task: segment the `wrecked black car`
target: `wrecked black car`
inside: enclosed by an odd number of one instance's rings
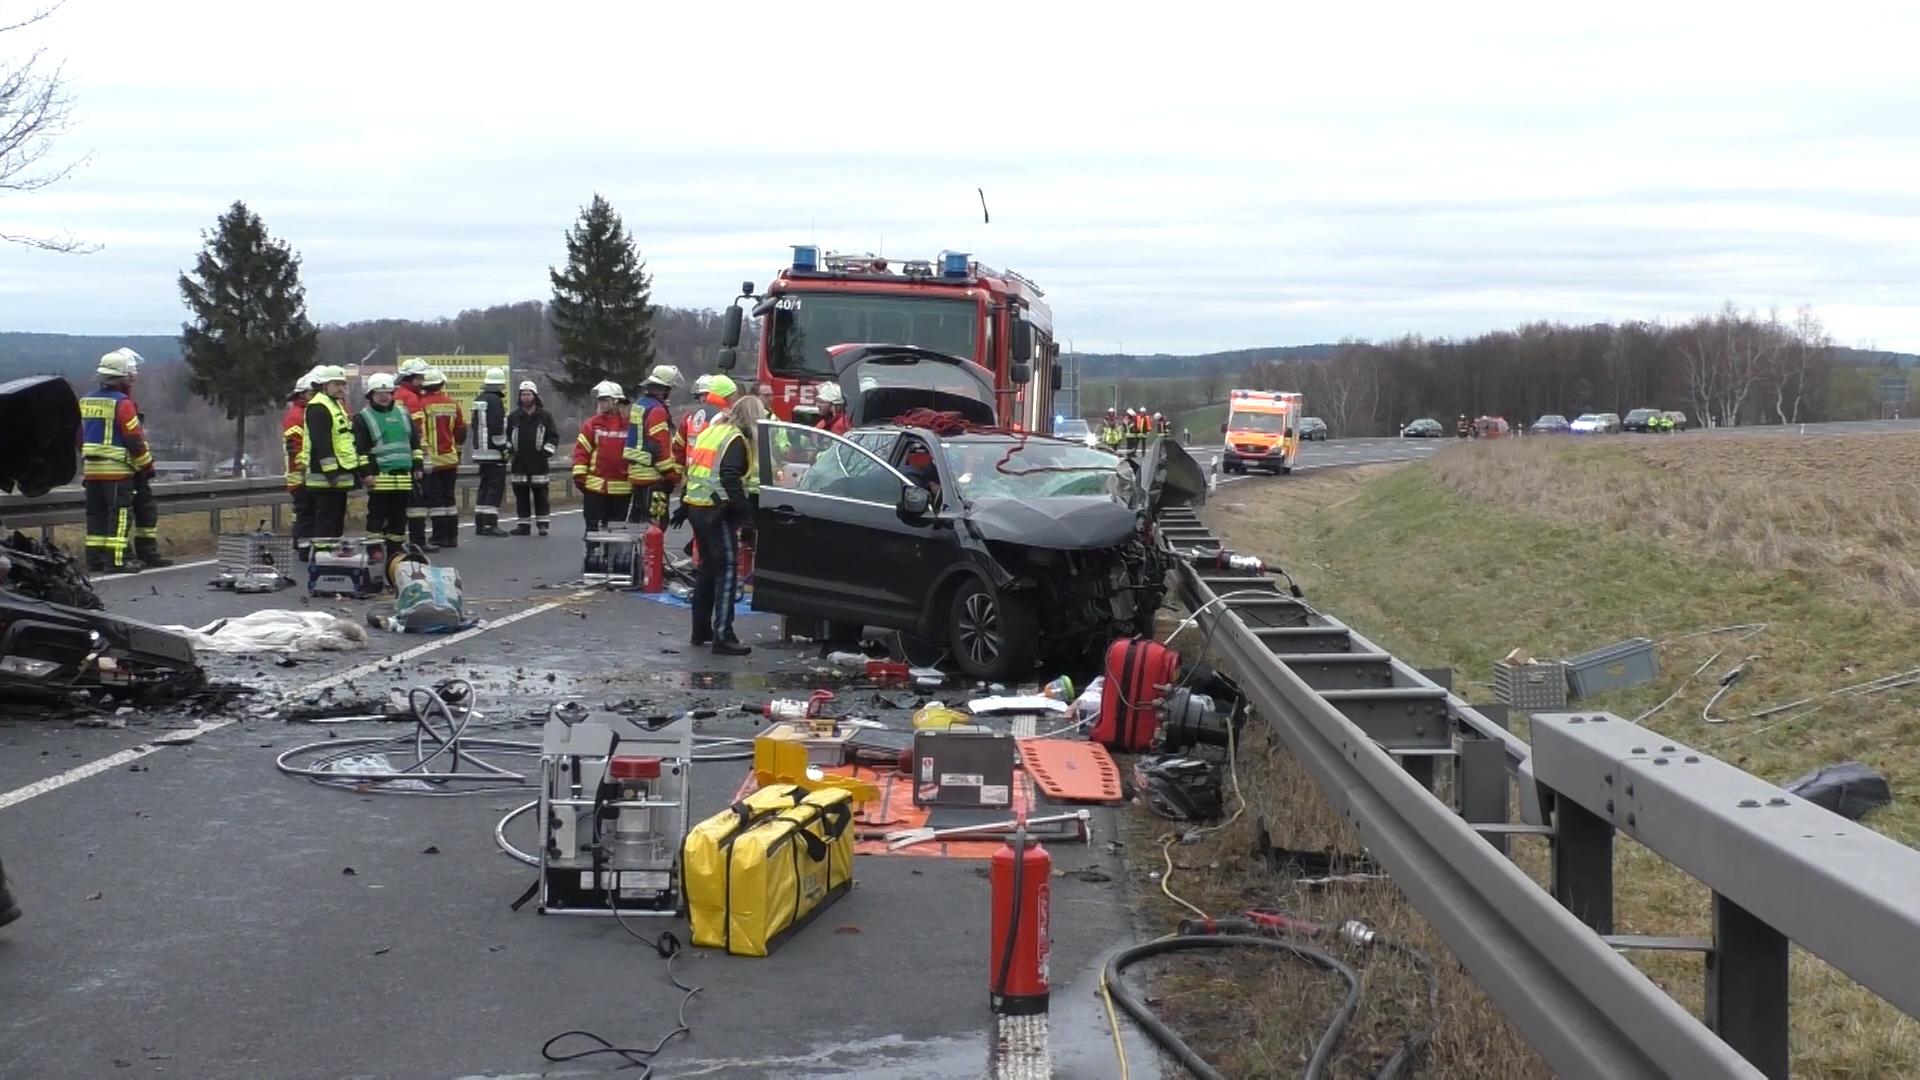
[[[117,700],[152,702],[176,699],[201,689],[206,681],[189,641],[175,632],[99,611],[103,606],[76,560],[52,545],[15,532],[0,539],[0,703],[71,707]],[[72,480],[77,461],[74,438],[79,423],[78,400],[64,379],[42,376],[0,383],[0,490],[36,497]]]
[[[755,610],[898,630],[909,659],[927,664],[945,653],[972,678],[1018,678],[1042,659],[1078,658],[1103,647],[1114,637],[1149,631],[1176,557],[1151,526],[1161,507],[1201,503],[1207,490],[1204,470],[1179,447],[1165,442],[1133,461],[1073,441],[974,426],[949,413],[937,427],[887,424],[855,429],[844,438],[793,424],[764,421],[757,437],[762,486],[755,515]]]

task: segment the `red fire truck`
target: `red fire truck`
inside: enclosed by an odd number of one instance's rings
[[[833,378],[829,349],[844,344],[911,345],[972,360],[993,373],[1000,421],[1010,427],[1044,433],[1052,431],[1052,393],[1061,386],[1051,316],[1038,287],[1019,274],[994,270],[961,252],[943,251],[936,259],[893,262],[881,256],[824,254],[816,245],[795,246],[791,265],[780,271],[761,296],[750,281],[725,314],[719,368],[733,369],[742,335],[742,303],[750,300],[758,334],[756,379],[770,391],[774,414],[787,420],[796,405],[812,405],[816,385]]]

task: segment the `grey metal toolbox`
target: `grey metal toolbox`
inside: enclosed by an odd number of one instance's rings
[[[1654,641],[1642,637],[1630,639],[1565,660],[1567,675],[1574,698],[1584,698],[1652,681],[1658,678],[1659,672]]]

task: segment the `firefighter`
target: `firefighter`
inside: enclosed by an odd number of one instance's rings
[[[1103,444],[1108,448],[1117,452],[1121,447],[1125,439],[1125,433],[1118,417],[1116,409],[1110,407],[1106,412],[1101,428],[1100,437]]]
[[[1456,423],[1456,438],[1469,438],[1473,433],[1472,426],[1465,414],[1460,414]]]
[[[86,495],[86,554],[89,573],[132,573],[142,568],[138,560],[129,557],[134,476],[144,472],[151,474],[154,465],[133,400],[129,396],[129,362],[137,355],[124,348],[102,355],[96,370],[100,387],[80,400],[83,483]]]
[[[691,644],[708,645],[716,656],[746,656],[752,649],[739,641],[733,627],[734,608],[738,598],[738,529],[752,524],[751,503],[757,496],[759,484],[754,447],[758,424],[765,414],[765,407],[758,397],[746,397],[709,423],[689,452],[686,494],[683,498],[699,550],[699,576],[691,598],[693,613]]]
[[[685,385],[680,371],[672,365],[660,365],[653,368],[634,397],[629,415],[624,452],[633,493],[628,518],[641,517],[665,528],[669,515],[669,498],[681,481],[681,454],[676,447],[676,430],[667,401],[673,387]]]
[[[518,406],[506,420],[508,467],[515,500],[516,517],[513,535],[528,536],[536,525],[540,536],[548,536],[550,525],[550,461],[557,448],[557,428],[552,417],[546,410],[533,380],[525,380],[518,385]]]
[[[425,458],[429,496],[427,505],[431,542],[442,548],[458,547],[458,510],[455,493],[462,444],[467,434],[466,420],[460,405],[445,389],[446,376],[437,368],[429,367],[422,379],[423,395],[420,399],[421,417],[421,437]]]
[[[292,533],[296,556],[303,562],[310,557],[311,505],[305,485],[307,458],[305,447],[305,412],[311,393],[312,369],[298,378],[287,398],[287,406],[281,417],[285,483],[292,508]]]
[[[573,452],[572,482],[583,497],[583,514],[587,536],[602,531],[608,523],[627,521],[632,487],[624,454],[628,425],[627,414],[619,407],[623,391],[617,383],[605,380],[594,387],[597,411],[582,424]],[[587,544],[590,553],[594,542]]]
[[[429,367],[424,359],[412,356],[399,365],[395,389],[395,399],[399,407],[405,409],[412,423],[419,430],[423,453],[427,444],[422,400],[425,394],[422,384]],[[407,511],[409,542],[425,551],[436,551],[440,548],[429,538],[428,527],[432,511],[430,485],[424,482],[413,484]]]
[[[503,537],[507,535],[498,525],[499,510],[505,494],[507,472],[506,457],[506,371],[499,367],[490,367],[484,374],[481,392],[475,397],[471,410],[470,437],[474,460],[478,466],[479,481],[474,510],[474,532],[476,536]]]
[[[819,407],[820,418],[815,426],[836,435],[844,435],[852,426],[850,415],[845,406],[844,392],[837,382],[823,382],[817,387],[815,397]]]
[[[174,561],[162,557],[159,551],[158,507],[152,491],[153,469],[134,472],[131,505],[133,549],[134,557],[146,570],[172,566]],[[139,365],[144,359],[128,348],[127,377],[127,393],[130,399],[134,394]],[[145,414],[135,402],[135,415],[145,431]]]
[[[319,391],[313,395],[306,412],[306,444],[308,459],[306,482],[313,513],[312,549],[317,552],[333,551],[345,534],[348,495],[356,487],[361,461],[344,403],[347,396],[346,374],[340,366],[326,365],[316,368],[313,380]]]
[[[1156,410],[1152,415],[1152,422],[1151,427],[1153,435],[1165,435],[1167,432],[1167,421],[1163,414]]]
[[[424,456],[417,427],[404,407],[395,403],[395,376],[379,373],[366,379],[367,405],[356,414],[353,424],[355,450],[360,459],[360,470],[368,490],[366,525],[368,538],[381,540],[385,544],[388,587],[392,587],[391,567],[408,538],[408,512],[413,486],[424,478]]]

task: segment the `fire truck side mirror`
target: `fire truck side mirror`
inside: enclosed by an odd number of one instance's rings
[[[1057,362],[1050,367],[1050,377],[1051,389],[1055,392],[1061,391],[1063,384],[1063,372]]]
[[[743,314],[737,303],[730,306],[723,312],[722,321],[721,344],[725,349],[732,350],[740,344],[742,333]]]
[[[1023,362],[1017,362],[1012,365],[1010,374],[1011,380],[1015,385],[1027,385],[1032,379],[1032,364]]]
[[[1030,364],[1034,357],[1035,337],[1032,324],[1023,317],[1016,315],[1012,321],[1011,340],[1012,360],[1017,364]],[[1016,378],[1014,382],[1025,382],[1026,380]]]
[[[716,368],[721,371],[730,371],[734,369],[737,363],[738,356],[735,348],[729,347],[719,350],[716,360]]]

